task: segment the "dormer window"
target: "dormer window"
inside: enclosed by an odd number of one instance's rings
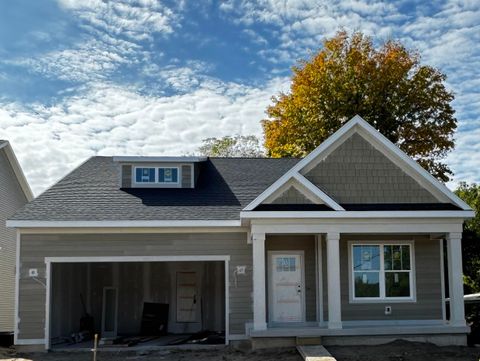
[[[178,183],[178,168],[166,167],[161,167],[163,168],[158,168],[158,183],[169,184],[174,184]]]
[[[135,179],[136,183],[155,183],[155,168],[136,168],[135,171],[136,178]]]

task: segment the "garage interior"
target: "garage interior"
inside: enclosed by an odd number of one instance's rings
[[[50,343],[51,348],[92,348],[94,334],[98,334],[100,347],[175,346],[186,344],[225,344],[225,263],[221,261],[183,261],[181,262],[116,262],[82,263],[54,263],[51,270]]]

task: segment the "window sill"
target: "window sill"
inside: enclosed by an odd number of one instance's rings
[[[405,299],[399,298],[384,298],[380,299],[350,299],[349,302],[351,304],[382,304],[401,303],[415,303],[417,302],[415,298],[403,298]]]

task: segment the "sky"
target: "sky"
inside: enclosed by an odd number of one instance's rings
[[[456,149],[447,157],[447,163],[456,174],[448,185],[452,188],[460,181],[480,182],[480,1],[458,0],[436,1],[317,0],[211,1],[118,0],[110,2],[99,0],[16,0],[0,2],[0,138],[10,141],[33,190],[38,195],[92,155],[192,155],[205,138],[241,134],[262,136],[260,122],[273,96],[289,89],[291,69],[299,60],[308,58],[321,48],[322,40],[335,34],[338,30],[359,31],[371,36],[378,44],[389,39],[396,39],[422,54],[422,63],[437,67],[448,76],[447,85],[455,94],[454,106],[459,125],[456,137]]]

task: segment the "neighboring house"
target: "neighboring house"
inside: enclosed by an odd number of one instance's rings
[[[13,334],[14,328],[15,283],[16,233],[14,229],[7,229],[5,224],[6,220],[29,201],[34,198],[18,162],[8,141],[0,140],[0,335]]]
[[[193,333],[201,330],[226,331],[226,343],[244,339],[262,342],[283,338],[282,345],[294,342],[299,336],[321,337],[324,344],[382,342],[399,337],[431,341],[441,344],[465,343],[468,328],[464,318],[461,243],[463,221],[474,216],[470,207],[357,115],[304,159],[260,159],[181,157],[93,157],[10,218],[8,224],[19,232],[20,259],[17,282],[18,291],[15,341],[17,345],[40,345],[50,349],[58,339],[78,330],[83,311],[79,298],[83,295],[88,313],[93,316],[96,330],[105,338],[139,333],[144,302],[168,305],[168,331],[174,333]],[[450,318],[446,319],[446,286],[451,298]],[[444,277],[444,256],[448,267],[448,283]]]

